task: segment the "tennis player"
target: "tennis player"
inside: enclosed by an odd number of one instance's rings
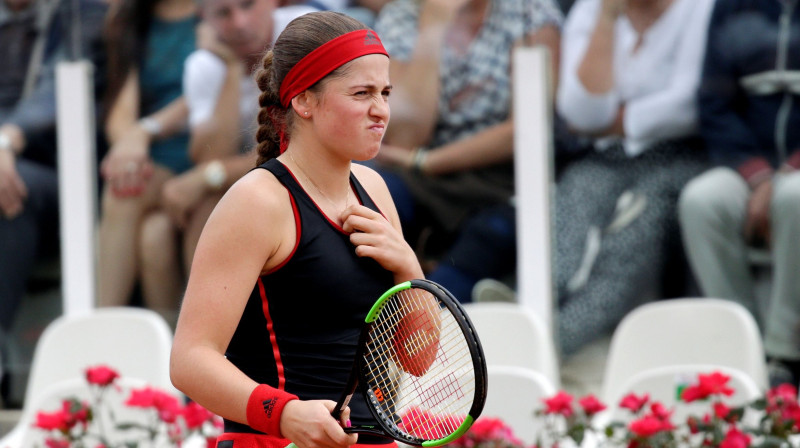
[[[375,158],[389,121],[389,59],[378,36],[355,19],[335,12],[314,12],[291,21],[264,58],[256,79],[261,90],[258,138],[259,165],[234,184],[214,210],[200,237],[174,339],[171,374],[174,385],[194,400],[225,419],[225,430],[217,446],[283,448],[291,441],[303,448],[395,443],[389,440],[346,434],[341,426],[372,423],[372,417],[358,392],[338,422],[330,414],[351,370],[361,325],[372,303],[395,283],[424,277],[416,256],[403,237],[395,207],[383,179],[368,167],[350,162]]]

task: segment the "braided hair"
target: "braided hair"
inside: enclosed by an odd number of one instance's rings
[[[262,63],[255,76],[257,84],[261,92],[259,99],[258,129],[256,134],[258,158],[257,164],[261,164],[281,154],[281,139],[288,142],[294,123],[294,115],[292,107],[285,108],[281,105],[279,92],[282,82],[292,67],[304,57],[320,46],[337,37],[350,32],[369,28],[361,22],[344,14],[330,11],[322,11],[305,14],[291,21],[280,35],[272,48],[262,57]],[[316,92],[320,91],[326,79],[332,76],[342,76],[348,64],[344,64],[308,89]]]

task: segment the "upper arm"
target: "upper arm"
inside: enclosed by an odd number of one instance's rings
[[[107,137],[111,143],[115,142],[122,134],[129,125],[137,120],[139,115],[139,78],[137,70],[132,70],[128,75],[120,91],[112,105],[105,124],[105,128]]]
[[[218,204],[209,218],[202,232],[194,257],[176,335],[176,344],[186,349],[190,346],[204,345],[220,353],[224,353],[237,326],[248,299],[262,271],[285,242],[288,232],[283,232],[287,213],[288,198],[275,179],[263,170],[256,170],[235,183]]]

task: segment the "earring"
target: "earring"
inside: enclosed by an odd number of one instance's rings
[[[308,116],[309,112],[307,111],[305,111],[304,114],[306,116]]]

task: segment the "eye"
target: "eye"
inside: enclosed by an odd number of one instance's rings
[[[354,92],[356,96],[363,96],[368,95],[369,92],[365,90],[361,90],[361,91]]]

